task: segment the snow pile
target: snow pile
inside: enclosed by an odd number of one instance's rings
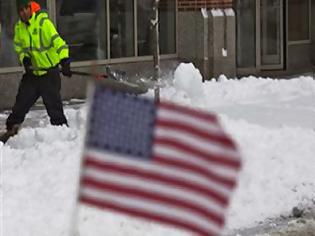
[[[309,77],[302,77],[290,80],[277,80],[249,77],[238,80],[232,80],[222,76],[202,84],[200,72],[191,64],[181,64],[176,70],[172,85],[161,90],[162,99],[167,99],[183,104],[209,110],[218,113],[222,123],[238,144],[243,158],[243,166],[238,187],[233,197],[227,220],[227,229],[233,229],[253,226],[264,220],[282,215],[288,215],[294,206],[314,207],[315,197],[315,158],[315,110],[314,106],[315,96],[315,81]],[[0,146],[2,156],[1,169],[1,176],[3,183],[0,187],[3,198],[3,234],[9,236],[21,235],[26,236],[40,235],[45,236],[68,235],[74,213],[81,152],[83,147],[85,122],[87,110],[85,106],[80,109],[66,109],[66,114],[69,120],[70,128],[49,126],[47,116],[43,121],[36,111],[29,114],[29,119],[34,118],[37,128],[25,128],[5,146]],[[81,206],[78,212],[78,228],[81,235],[138,235],[168,235],[187,235],[180,231],[155,224]],[[151,92],[145,96],[152,96]]]
[[[237,142],[242,153],[243,161],[243,170],[240,177],[239,186],[233,199],[228,220],[228,228],[233,228],[248,227],[253,225],[268,218],[276,218],[281,215],[286,216],[290,215],[292,208],[298,206],[303,208],[314,207],[315,194],[315,175],[314,170],[315,162],[314,158],[315,148],[315,130],[289,127],[275,128],[268,128],[254,124],[250,124],[245,121],[234,121],[224,117],[223,121],[224,125]]]
[[[202,76],[199,71],[200,70],[195,69],[194,65],[192,63],[188,64],[183,64],[183,63],[178,66],[174,73],[174,85],[173,89],[181,94],[179,97],[188,98],[192,101],[199,103],[203,101],[202,100],[205,94],[204,95],[204,90],[202,86]]]

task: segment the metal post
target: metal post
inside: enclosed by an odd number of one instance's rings
[[[209,27],[208,23],[209,19],[208,15],[207,8],[202,8],[201,11],[203,19],[203,24],[204,28],[203,35],[204,42],[203,49],[203,67],[204,65],[203,72],[203,76],[202,81],[204,82],[209,79]]]
[[[153,15],[151,21],[152,41],[153,56],[154,66],[154,78],[153,78],[155,82],[156,83],[154,92],[155,96],[155,101],[159,103],[160,97],[160,90],[159,86],[160,72],[160,61],[159,42],[159,13],[158,9],[159,4],[159,0],[153,0]]]

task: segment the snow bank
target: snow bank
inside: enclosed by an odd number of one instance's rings
[[[174,75],[173,84],[161,90],[161,98],[184,104],[217,112],[223,124],[236,141],[243,156],[243,166],[238,187],[232,201],[227,220],[227,228],[232,229],[252,226],[271,217],[278,217],[282,215],[288,215],[292,208],[298,205],[314,207],[315,151],[315,110],[314,106],[315,96],[315,81],[309,77],[301,77],[290,80],[275,80],[262,78],[246,77],[239,80],[232,80],[223,76],[204,83],[199,71],[191,64],[180,64]],[[39,235],[44,236],[68,235],[74,213],[81,152],[83,146],[85,119],[87,113],[85,105],[80,109],[66,109],[66,114],[69,119],[70,128],[64,127],[53,127],[48,124],[47,115],[44,119],[36,112],[30,113],[28,119],[34,119],[35,128],[24,128],[18,136],[11,139],[7,145],[1,147],[1,176],[4,184],[0,186],[3,198],[3,231],[6,236],[22,235],[27,236]],[[81,235],[151,235],[186,235],[183,232],[148,222],[144,222],[126,217],[81,206],[78,211],[78,227]],[[151,91],[145,96],[153,96]]]

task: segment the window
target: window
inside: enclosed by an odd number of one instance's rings
[[[256,2],[252,0],[238,0],[237,3],[237,10],[236,8],[237,14],[237,64],[239,68],[251,68],[256,67]]]
[[[160,53],[163,54],[172,54],[176,53],[176,32],[175,28],[176,26],[176,22],[175,18],[176,18],[175,12],[176,6],[176,1],[174,0],[161,0],[159,9],[160,7],[159,15],[160,23],[159,27],[160,33],[159,32],[160,40]]]
[[[176,33],[175,29],[176,25],[175,14],[176,4],[176,0],[161,0],[159,7],[159,18],[160,22],[159,27],[159,34],[160,54],[172,54],[176,53]],[[151,25],[150,25],[152,14],[152,1],[144,0],[137,0],[137,14],[138,33],[137,37],[138,41],[138,55],[143,56],[152,55],[151,44]]]
[[[16,6],[15,5],[15,1],[9,0],[1,0],[0,3],[0,13],[1,33],[1,37],[0,60],[0,67],[3,67],[18,66],[18,62],[16,54],[14,51],[13,47],[13,43],[14,25],[18,19],[17,14]]]
[[[0,22],[1,26],[0,43],[0,67],[8,67],[19,66],[18,58],[14,50],[13,42],[14,32],[14,27],[15,23],[19,20],[18,17],[16,5],[16,1],[8,0],[0,0]],[[44,8],[48,7],[45,0],[36,1]]]
[[[41,7],[43,9],[47,10],[47,1],[45,0],[36,0],[36,1]]]
[[[56,11],[58,30],[60,34],[68,44],[70,48],[70,56],[75,61],[82,61],[100,59],[104,59],[108,56],[106,55],[107,51],[106,48],[107,42],[106,31],[106,0],[60,0],[56,1],[57,5]]]
[[[152,1],[144,0],[47,0],[35,0],[44,9],[49,10],[50,18],[56,20],[56,26],[59,33],[69,46],[71,59],[76,62],[83,61],[115,59],[123,58],[147,56],[152,55],[151,42],[151,31]],[[0,68],[20,66],[13,46],[14,26],[18,19],[16,7],[16,1],[8,0],[0,0],[1,43],[0,58]],[[160,41],[160,54],[176,54],[176,0],[161,0],[159,9],[160,19],[159,31]],[[56,9],[47,9],[48,6],[56,6]]]
[[[111,58],[117,58],[130,57],[135,56],[134,49],[134,4],[132,0],[110,0],[110,42]]]
[[[151,50],[151,29],[150,20],[152,16],[152,1],[144,0],[138,0],[137,3],[137,17],[138,33],[137,38],[138,42],[138,54],[139,56],[143,56],[152,55]]]
[[[310,17],[309,13],[310,7],[310,0],[288,0],[288,35],[289,41],[295,41],[308,40],[310,39],[309,30],[310,32],[309,26],[310,20],[309,22]]]

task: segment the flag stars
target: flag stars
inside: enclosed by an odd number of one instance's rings
[[[139,152],[138,151],[137,156],[143,156],[145,154],[141,152]]]
[[[105,93],[110,93],[110,94],[115,96],[117,93],[117,91],[115,90],[107,89],[106,88]]]
[[[127,97],[127,94],[126,93],[123,93],[119,95],[124,99],[128,98]]]
[[[150,112],[152,116],[155,116],[156,114],[156,110],[155,109],[151,109]]]
[[[114,148],[115,152],[121,153],[119,152],[123,151],[121,149],[121,147],[117,146]]]
[[[144,100],[140,100],[146,105],[149,105],[150,101],[146,100],[142,99]]]
[[[114,93],[107,90],[96,89],[93,106],[92,117],[90,117],[90,124],[89,131],[93,130],[95,132],[88,132],[89,136],[89,140],[99,140],[100,143],[97,148],[103,148],[111,152],[124,153],[127,155],[144,158],[149,158],[154,126],[155,124],[155,110],[153,101],[142,99],[133,95],[116,92]],[[95,143],[91,141],[88,143],[92,145]]]
[[[141,99],[119,93],[112,93],[102,89],[96,89],[93,109],[90,115],[87,150],[96,148],[100,155],[95,155],[88,153],[84,156],[86,160],[83,167],[88,169],[81,172],[81,178],[88,181],[81,181],[79,200],[91,206],[121,210],[123,206],[127,206],[126,213],[130,213],[129,209],[133,209],[135,216],[144,215],[149,219],[154,220],[158,217],[165,223],[172,224],[179,226],[183,222],[187,223],[186,229],[198,235],[220,235],[225,218],[226,210],[232,190],[241,164],[240,159],[235,158],[234,145],[230,145],[223,141],[222,145],[217,145],[218,139],[222,135],[210,133],[212,137],[200,137],[193,140],[189,139],[177,139],[179,145],[170,145],[173,136],[169,135],[170,142],[154,142],[155,135],[159,138],[159,131],[172,134],[176,132],[176,137],[187,135],[195,136],[195,130],[199,130],[198,121],[204,122],[203,118],[210,114],[191,110],[185,115],[181,111],[186,108],[165,103],[156,108],[166,112],[171,116],[160,118],[166,121],[173,121],[173,115],[185,119],[190,118],[197,122],[188,122],[184,125],[185,129],[179,130],[176,125],[166,127],[161,123],[156,121],[155,103],[146,101],[142,103]],[[213,125],[220,129],[220,124],[209,121],[209,125]],[[91,180],[97,183],[105,182],[105,184],[91,184]],[[116,195],[110,196],[114,189]],[[228,175],[224,177],[224,169]],[[229,177],[230,173],[233,173],[233,178]],[[162,166],[159,160],[164,161]],[[223,136],[231,141],[228,136]]]
[[[148,138],[150,141],[150,143],[153,143],[154,141],[154,134],[153,133],[151,134],[150,135]]]

